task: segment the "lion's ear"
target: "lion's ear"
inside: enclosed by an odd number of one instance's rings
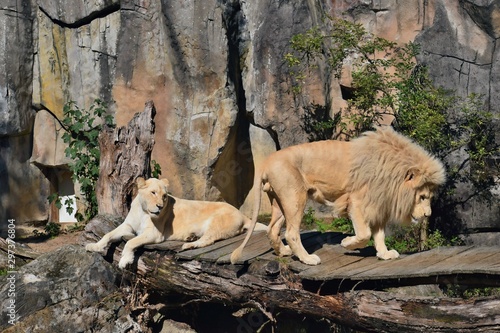
[[[138,177],[136,180],[136,184],[139,189],[146,187],[146,182],[144,178],[142,177]]]
[[[421,186],[422,178],[422,176],[421,171],[415,168],[410,168],[407,172],[405,176],[405,182],[413,188],[417,188]]]

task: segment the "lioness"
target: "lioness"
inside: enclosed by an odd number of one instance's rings
[[[386,248],[384,229],[388,221],[399,221],[403,223],[418,222],[431,215],[431,199],[437,186],[445,182],[445,171],[442,163],[419,146],[389,127],[385,127],[365,133],[360,137],[349,142],[330,140],[297,145],[276,152],[270,155],[256,174],[254,184],[256,191],[252,223],[255,223],[260,207],[261,195],[260,186],[267,193],[272,205],[272,215],[268,230],[268,236],[275,252],[279,255],[289,255],[294,254],[305,264],[316,265],[322,262],[318,256],[308,254],[301,242],[299,230],[308,195],[314,201],[334,207],[338,216],[348,216],[352,220],[356,236],[344,238],[340,245],[351,250],[365,247],[373,235],[378,258],[384,259],[398,258],[399,252]],[[232,253],[231,262],[236,263],[241,256],[242,251],[250,237],[248,233],[242,244]],[[286,226],[285,236],[288,246],[284,245],[280,238],[280,231],[285,220]]]
[[[119,268],[124,268],[129,264],[133,262],[135,249],[146,244],[158,243],[168,240],[188,241],[197,238],[197,240],[183,244],[183,250],[211,245],[218,240],[229,238],[241,233],[252,224],[251,220],[245,216],[236,208],[226,203],[188,200],[179,199],[168,194],[168,180],[152,178],[145,180],[140,176],[136,181],[138,193],[132,202],[130,210],[124,222],[118,227],[105,235],[99,242],[85,245],[87,251],[103,252],[109,243],[118,241],[124,237],[134,237],[125,244],[119,264]]]

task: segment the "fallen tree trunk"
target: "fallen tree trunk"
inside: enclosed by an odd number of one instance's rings
[[[153,149],[155,128],[154,119],[156,112],[153,101],[147,101],[143,112],[136,113],[126,126],[115,128],[105,127],[99,136],[100,158],[100,172],[96,190],[99,214],[110,214],[125,217],[128,212],[133,195],[135,180],[138,176],[148,177],[151,172],[151,153]]]
[[[500,298],[489,298],[469,300],[431,297],[410,297],[386,292],[366,290],[348,292],[323,296],[303,290],[300,281],[296,275],[280,263],[257,262],[249,267],[222,265],[194,260],[188,261],[175,260],[173,251],[143,250],[136,252],[136,263],[128,268],[125,276],[129,276],[151,293],[155,293],[167,299],[169,295],[183,295],[181,299],[209,303],[222,303],[236,307],[255,308],[272,322],[280,312],[287,311],[315,318],[324,318],[357,330],[383,332],[455,332],[500,331]],[[82,242],[94,241],[119,224],[118,220],[99,216],[88,224],[82,238]],[[117,265],[123,244],[110,249],[108,259]],[[280,269],[270,269],[274,273],[269,275],[269,268],[278,265]]]

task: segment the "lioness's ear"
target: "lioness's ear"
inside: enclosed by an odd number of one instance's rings
[[[421,186],[422,177],[421,173],[418,169],[414,168],[410,168],[407,172],[405,176],[405,182],[413,188],[417,188]]]
[[[146,182],[144,178],[142,177],[138,177],[136,180],[136,184],[139,189],[144,187],[146,186]]]
[[[164,184],[164,185],[168,187],[169,185],[169,181],[165,178],[161,179],[161,180]]]

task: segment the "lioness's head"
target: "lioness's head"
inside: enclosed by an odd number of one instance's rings
[[[159,216],[163,208],[166,206],[168,198],[168,188],[169,182],[165,179],[161,179],[151,178],[147,180],[141,177],[137,177],[136,183],[138,188],[138,196],[140,196],[140,202],[143,210],[152,217],[156,217]]]

